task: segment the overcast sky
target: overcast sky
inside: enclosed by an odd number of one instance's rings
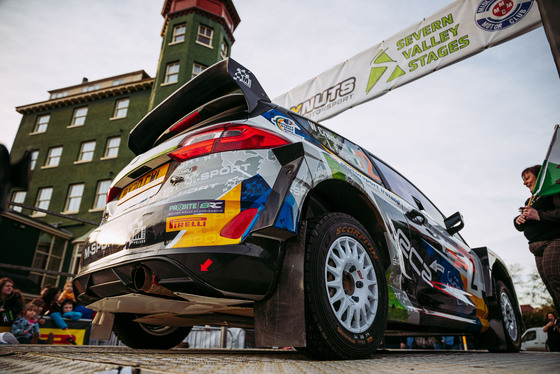
[[[462,233],[471,247],[487,246],[499,254],[508,265],[521,264],[528,273],[535,264],[524,237],[513,228],[512,220],[529,193],[521,182],[520,171],[526,167],[543,161],[555,124],[559,122],[560,80],[542,27],[529,33],[397,89],[377,99],[347,111],[323,124],[363,146],[390,164],[406,176],[436,203],[446,216],[460,210],[467,224]],[[10,148],[22,117],[14,107],[49,99],[47,91],[81,83],[83,77],[94,80],[143,69],[151,76],[155,76],[161,41],[163,0],[52,0],[0,0],[0,122],[0,142]],[[254,73],[271,98],[277,96],[434,13],[452,2],[448,0],[358,0],[343,2],[336,0],[233,0],[242,21],[234,33],[236,39],[231,56]]]

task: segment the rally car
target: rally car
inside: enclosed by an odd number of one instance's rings
[[[93,332],[113,322],[113,329],[124,343],[135,348],[171,348],[183,340],[195,324],[255,328],[257,347],[295,347],[314,359],[347,359],[368,357],[379,345],[386,331],[434,334],[472,335],[478,344],[494,351],[519,351],[523,325],[513,283],[503,262],[487,248],[470,248],[459,233],[464,224],[460,213],[445,217],[431,201],[408,180],[376,156],[334,132],[294,112],[273,104],[253,74],[234,60],[226,58],[187,83],[145,116],[130,133],[128,147],[138,156],[112,181],[101,225],[88,236],[83,249],[83,266],[73,283],[80,302],[98,311]]]

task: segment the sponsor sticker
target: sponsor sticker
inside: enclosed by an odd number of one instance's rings
[[[177,217],[168,217],[166,220],[166,231],[168,232],[185,230],[188,228],[205,227],[207,223],[207,217],[179,216]]]
[[[224,213],[225,209],[225,200],[202,200],[200,201],[187,201],[174,203],[167,205],[167,216],[179,216],[196,214],[207,213]]]
[[[475,16],[475,21],[479,28],[490,32],[499,31],[514,25],[523,19],[529,12],[535,0],[483,0],[478,5]]]

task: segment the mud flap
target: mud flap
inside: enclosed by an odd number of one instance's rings
[[[94,318],[92,322],[92,327],[90,337],[91,339],[104,340],[109,340],[111,336],[112,329],[114,320],[114,314],[108,312],[98,311]]]
[[[306,347],[305,317],[304,272],[305,239],[306,225],[304,221],[299,228],[300,235],[294,237],[286,242],[286,250],[283,265],[275,292],[267,300],[255,303],[255,335],[257,347]]]

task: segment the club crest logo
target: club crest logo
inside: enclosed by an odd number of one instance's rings
[[[479,28],[489,32],[499,31],[514,25],[526,16],[533,5],[534,0],[483,0],[478,5],[475,16],[475,21]]]

